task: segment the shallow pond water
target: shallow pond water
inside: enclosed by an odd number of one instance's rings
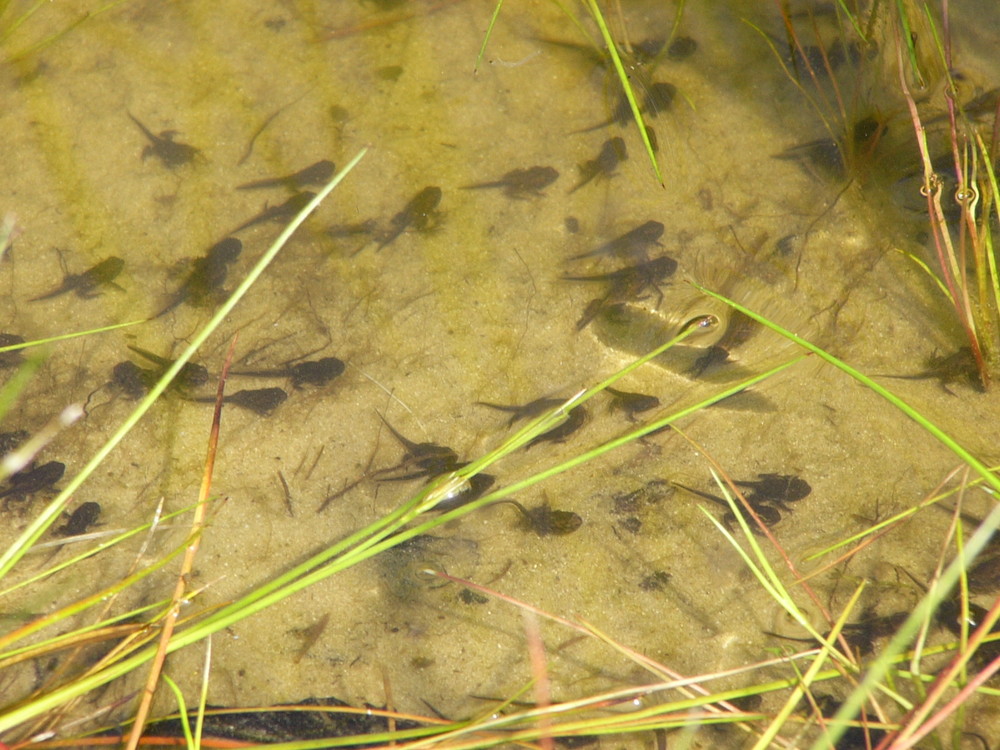
[[[237,191],[237,186],[331,160],[340,168],[365,146],[363,160],[309,219],[195,358],[215,377],[237,332],[233,371],[226,392],[281,387],[288,398],[265,413],[227,406],[211,490],[216,500],[191,579],[200,606],[220,606],[393,510],[418,491],[421,473],[387,425],[411,442],[450,447],[457,463],[480,457],[511,435],[510,414],[486,407],[565,397],[601,381],[705,314],[718,316],[720,325],[634,371],[614,387],[657,397],[660,406],[632,414],[598,393],[574,434],[516,452],[488,470],[501,488],[800,356],[797,347],[698,291],[696,285],[722,293],[873,375],[910,375],[963,343],[941,291],[901,250],[929,260],[917,184],[904,181],[919,165],[898,87],[888,34],[834,72],[850,122],[874,116],[884,129],[873,153],[841,158],[822,119],[837,125],[830,80],[793,82],[781,14],[758,2],[686,8],[673,32],[676,7],[629,2],[609,18],[615,37],[635,45],[625,59],[656,140],[663,184],[657,181],[634,123],[621,115],[619,86],[594,42],[599,31],[579,8],[579,27],[553,4],[507,2],[476,66],[492,6],[474,2],[162,3],[134,0],[91,14],[85,1],[45,10],[5,40],[2,209],[15,215],[18,231],[1,267],[3,329],[31,339],[156,316],[132,327],[56,343],[4,420],[4,429],[36,430],[69,402],[86,402],[86,415],[41,454],[77,472],[135,406],[111,372],[124,359],[155,371],[155,362],[128,347],[175,357],[274,239],[282,224],[268,220],[235,230],[293,197],[286,185]],[[210,703],[262,706],[317,696],[466,718],[520,689],[532,676],[520,609],[424,574],[443,570],[564,617],[581,618],[630,648],[687,675],[757,662],[790,645],[764,631],[798,635],[706,514],[722,519],[709,458],[752,494],[768,475],[800,477],[812,491],[777,510],[776,538],[803,572],[820,566],[807,555],[929,497],[960,461],[886,401],[813,356],[735,397],[516,494],[521,505],[577,514],[583,523],[565,533],[536,533],[510,503],[485,508],[357,565],[215,635]],[[99,530],[126,529],[196,502],[211,420],[214,395],[214,378],[183,393],[167,393],[75,496],[102,504]],[[861,578],[870,584],[858,610],[886,615],[912,607],[935,568],[951,517],[934,506],[813,582],[822,604],[837,614]],[[882,380],[987,464],[997,463],[997,395],[930,379]],[[542,625],[553,699],[566,700],[652,679],[619,653],[553,623]],[[181,515],[140,550],[137,542],[73,566],[52,584],[17,593],[17,620],[49,611],[182,544],[189,517]],[[955,25],[970,94],[996,84],[961,7]],[[34,301],[111,255],[125,260],[114,283]],[[175,573],[169,566],[113,603],[121,613],[168,597]],[[293,382],[294,363],[323,357],[343,359],[344,372],[320,387]],[[203,653],[192,648],[171,656],[167,670],[193,697]],[[7,504],[4,540],[13,538],[43,506],[41,496]],[[838,39],[836,19],[820,4],[800,22],[807,38]],[[243,241],[239,256],[208,274],[208,249],[231,234]],[[551,184],[519,189],[515,169],[547,166],[559,174]],[[603,246],[650,221],[663,225],[651,241]],[[635,279],[621,269],[665,255],[677,263]],[[735,746],[744,735],[703,731],[698,746]],[[990,507],[985,493],[969,492],[966,512],[980,518]],[[119,682],[101,700],[125,699],[138,683]],[[26,52],[33,41],[69,29],[37,52]],[[789,675],[778,667],[753,673],[752,681]],[[28,673],[10,679],[22,693],[35,683]],[[651,57],[642,41],[673,41]],[[711,689],[748,684],[732,677]]]

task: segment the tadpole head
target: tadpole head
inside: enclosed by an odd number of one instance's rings
[[[657,113],[668,110],[671,106],[677,91],[676,86],[667,82],[655,82],[647,89],[643,107],[649,112],[650,116],[655,117]]]
[[[225,264],[232,263],[238,258],[242,251],[243,246],[242,241],[234,237],[229,237],[222,240],[211,247],[207,253],[207,257],[214,261]]]
[[[268,416],[287,399],[287,393],[280,388],[272,387],[260,389],[242,390],[225,397],[224,401],[244,408],[264,417]]]
[[[545,504],[528,511],[527,521],[532,529],[540,536],[564,536],[572,533],[581,527],[583,520],[581,516],[572,511],[552,510]]]
[[[119,362],[112,370],[112,384],[118,388],[128,397],[134,399],[141,398],[150,388],[149,373],[130,360]]]
[[[662,256],[651,261],[649,266],[650,276],[654,278],[661,279],[669,277],[676,271],[678,264],[676,260],[667,256]]]
[[[300,388],[305,385],[312,385],[321,386],[341,375],[345,369],[345,362],[335,357],[327,357],[316,361],[300,362],[292,367],[292,383],[294,388]]]
[[[208,370],[205,366],[188,362],[184,365],[179,372],[174,383],[181,388],[196,388],[205,384],[209,381],[210,375]]]
[[[639,239],[648,242],[655,242],[663,235],[665,227],[660,221],[650,220],[641,225],[637,231]]]

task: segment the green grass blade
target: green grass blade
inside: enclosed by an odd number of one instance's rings
[[[990,191],[990,200],[984,203],[990,207],[989,213],[981,216],[982,231],[986,247],[985,251],[990,277],[990,284],[993,297],[993,310],[994,314],[1000,313],[1000,281],[993,244],[993,217],[989,214],[996,214],[996,218],[1000,219],[1000,186],[998,186],[997,176],[988,150],[980,134],[976,131],[975,138]]]
[[[210,635],[206,640],[205,660],[203,670],[203,676],[199,698],[193,746],[195,750],[199,750],[201,746],[208,696],[209,681],[212,659],[212,640]]]
[[[858,36],[864,43],[868,41],[864,32],[855,16],[847,6],[846,0],[837,0],[837,1],[842,13],[850,20],[851,25]]]
[[[17,62],[41,50],[57,41],[74,29],[86,22],[90,21],[99,15],[131,0],[114,0],[101,7],[83,12],[78,18],[66,26],[34,43],[8,58],[8,62]],[[36,11],[42,6],[48,4],[47,0],[39,0],[36,4],[17,19],[15,26],[8,30],[0,30],[0,43],[4,42]],[[4,9],[0,7],[0,17]]]
[[[13,34],[36,12],[41,8],[49,4],[49,0],[38,0],[35,4],[29,8],[19,16],[14,19],[8,24],[4,23],[2,31],[0,31],[0,43],[4,42]],[[6,10],[7,4],[5,7],[0,9],[0,16]]]
[[[813,561],[844,547],[848,546],[884,529],[900,522],[914,515],[928,506],[933,505],[955,494],[959,490],[956,489],[928,498],[895,514],[873,524],[863,530],[838,541],[824,548],[808,554],[802,559],[807,562]],[[972,486],[971,482],[966,488]],[[976,484],[980,480],[975,480]]]
[[[161,678],[168,686],[172,693],[173,693],[179,709],[179,716],[186,745],[189,749],[194,747],[194,741],[190,725],[190,722],[183,694],[176,682],[166,674],[162,674]]]
[[[18,398],[46,358],[44,355],[36,355],[29,358],[19,367],[14,375],[6,381],[0,389],[0,416],[5,415]],[[0,351],[6,351],[10,348],[4,348]]]
[[[902,36],[905,41],[909,63],[912,72],[918,85],[922,88],[926,86],[926,81],[920,69],[912,28],[903,0],[896,0],[897,13],[903,32]]]
[[[629,77],[625,70],[615,43],[605,22],[603,15],[597,5],[596,0],[587,0],[587,6],[599,28],[610,57],[630,107],[631,111],[654,171],[657,180],[663,187],[664,181],[637,102],[629,82]]]
[[[818,346],[749,309],[722,295],[694,284],[702,292],[721,301],[821,358],[885,399],[928,432],[955,454],[981,476],[995,491],[1000,492],[1000,479],[984,464],[976,458],[953,438],[911,406],[880,384]]]
[[[478,54],[476,60],[474,68],[474,73],[478,72],[480,66],[488,43],[500,13],[504,0],[498,0],[495,7],[485,34]]]
[[[599,51],[599,45],[592,35],[590,31],[587,27],[580,19],[565,3],[560,0],[550,0],[555,6],[561,10],[580,33],[583,38],[584,38]]]
[[[3,351],[32,347],[65,340],[106,332],[141,324],[147,322],[146,320],[135,320],[101,327],[92,329],[47,337],[4,348]]]
[[[920,268],[933,280],[940,290],[949,301],[953,304],[955,303],[950,291],[944,283],[935,272],[931,269],[927,263],[912,253],[897,248],[897,251],[904,255],[908,259]]]

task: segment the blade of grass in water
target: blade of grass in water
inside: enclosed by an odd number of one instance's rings
[[[498,0],[492,15],[475,62],[474,73],[477,72],[481,64],[485,51],[487,45],[501,10],[503,4],[503,0]]]
[[[990,191],[989,200],[983,203],[988,207],[981,218],[985,255],[989,274],[990,286],[992,294],[992,306],[993,316],[991,320],[995,326],[997,316],[1000,316],[1000,275],[997,268],[993,242],[993,235],[994,217],[1000,220],[1000,188],[990,154],[980,134],[975,131],[975,138]],[[988,307],[985,300],[980,300],[983,306]],[[993,345],[994,351],[997,345],[994,340]]]
[[[113,0],[95,9],[81,12],[77,19],[51,34],[6,58],[8,63],[19,61],[39,51],[52,44],[82,24],[91,20],[103,13],[131,0]],[[11,36],[40,8],[51,4],[51,0],[39,0],[14,21],[9,27],[5,27],[2,18],[3,13],[9,3],[0,4],[0,43],[4,43]]]
[[[147,322],[145,319],[130,321],[81,331],[57,335],[25,342],[17,344],[0,347],[0,352],[10,351],[28,348],[70,339],[87,336],[132,326]]]
[[[654,151],[644,124],[638,103],[635,97],[615,43],[605,22],[603,15],[597,5],[596,0],[587,0],[587,6],[600,30],[609,55],[630,107],[631,111],[654,171],[657,180],[663,186],[664,182]]]
[[[912,28],[909,19],[903,0],[896,0],[897,12],[897,16],[902,27],[903,32],[902,36],[906,43],[906,48],[911,71],[918,86],[922,88],[926,86],[925,79],[920,69]]]
[[[42,355],[29,357],[18,369],[15,374],[6,381],[0,389],[0,416],[5,415],[30,381],[45,359]]]
[[[41,8],[49,4],[49,0],[39,0],[19,16],[11,20],[9,23],[3,20],[2,16],[11,4],[11,0],[8,0],[0,6],[0,43],[4,42],[13,34],[36,12]]]
[[[845,0],[837,0],[839,6],[842,12],[850,21],[851,25],[861,41],[866,42],[868,41],[865,34],[860,26],[856,17],[847,6]]]
[[[134,528],[123,532],[79,554],[27,578],[0,592],[0,599],[17,590],[28,587],[45,579],[64,569],[71,568],[74,564],[94,555],[142,532],[151,528],[155,523],[151,521]],[[192,510],[194,506],[189,506],[164,515],[157,522],[161,524]],[[49,543],[34,546],[33,550],[40,551],[46,548]]]

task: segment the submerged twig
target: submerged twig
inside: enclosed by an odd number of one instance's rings
[[[187,594],[188,582],[199,547],[200,535],[205,522],[207,501],[210,493],[219,437],[225,388],[238,336],[238,332],[232,339],[219,379],[214,412],[210,432],[203,475],[197,504],[193,513],[190,541],[186,549],[168,611],[163,618],[159,643],[128,740],[126,750],[136,750],[141,739],[156,689],[159,683],[168,648],[180,611],[181,606]]]

